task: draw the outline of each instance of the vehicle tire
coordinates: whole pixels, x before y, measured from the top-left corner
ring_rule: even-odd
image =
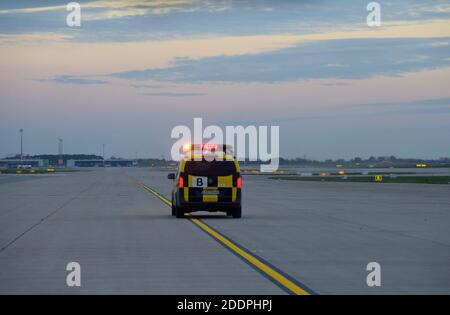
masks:
[[[240,207],[236,207],[238,208],[233,209],[232,213],[232,217],[235,218],[241,218],[242,216],[242,208]]]
[[[178,207],[176,209],[176,218],[184,218],[184,212],[182,208]]]

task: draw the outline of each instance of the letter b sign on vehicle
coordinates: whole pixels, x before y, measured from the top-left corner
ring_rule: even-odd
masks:
[[[199,177],[193,176],[192,179],[192,186],[195,187],[201,188],[202,187],[207,187],[207,182],[208,178],[206,177]]]

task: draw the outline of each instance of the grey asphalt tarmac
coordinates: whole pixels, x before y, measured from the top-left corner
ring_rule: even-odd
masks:
[[[176,219],[170,216],[170,208],[135,182],[135,178],[166,196],[170,197],[171,181],[166,179],[167,172],[142,168],[117,169],[107,168],[84,172],[32,176],[0,175],[0,294],[36,293],[43,294],[286,294],[282,289],[223,246],[187,219]],[[216,230],[319,294],[450,294],[450,185],[300,182],[271,180],[263,176],[245,176],[244,181],[243,219],[237,220],[219,214],[198,213],[198,217]],[[366,265],[373,260],[381,265],[381,287],[368,287],[366,283]],[[66,282],[66,264],[77,261],[81,266],[81,287],[67,287]]]

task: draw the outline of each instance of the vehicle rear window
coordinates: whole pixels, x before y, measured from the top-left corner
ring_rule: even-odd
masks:
[[[215,161],[217,160],[209,161],[204,160],[202,161],[187,161],[185,167],[184,172],[192,175],[205,176],[224,176],[231,175],[236,173],[236,169],[234,161]]]

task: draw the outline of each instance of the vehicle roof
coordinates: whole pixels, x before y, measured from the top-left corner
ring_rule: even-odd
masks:
[[[220,162],[225,162],[230,161],[234,162],[236,168],[236,172],[240,172],[240,167],[237,158],[232,155],[229,154],[215,153],[216,158],[217,157],[221,159],[215,161]],[[184,171],[184,167],[187,161],[188,162],[195,162],[197,158],[197,161],[203,161],[204,156],[206,155],[200,154],[193,154],[188,156],[183,157],[181,161],[180,160],[181,166],[181,170]]]
[[[193,153],[195,154],[189,154],[185,156],[184,156],[182,160],[187,161],[198,160],[202,160],[206,157],[213,157],[221,159],[219,160],[218,161],[224,160],[224,161],[228,160],[229,161],[233,161],[237,158],[230,154],[219,153],[211,154],[199,154]]]

